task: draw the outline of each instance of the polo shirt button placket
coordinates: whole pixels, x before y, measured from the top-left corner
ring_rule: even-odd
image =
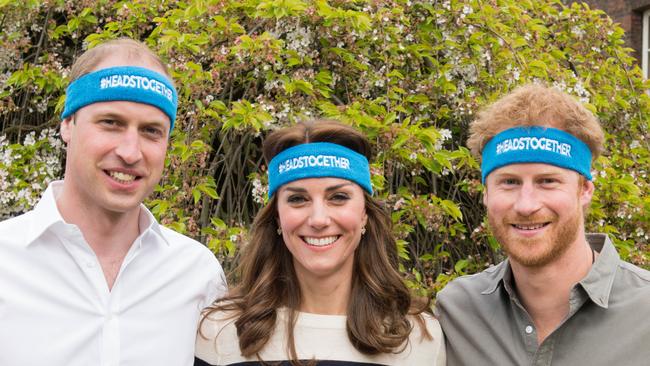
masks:
[[[525,327],[525,333],[530,335],[533,331],[534,330],[533,326],[529,325]]]

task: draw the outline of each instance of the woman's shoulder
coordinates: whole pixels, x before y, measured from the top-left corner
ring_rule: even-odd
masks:
[[[409,343],[402,353],[402,356],[406,356],[410,364],[445,365],[446,361],[444,336],[438,320],[432,314],[425,312],[408,317],[414,326],[409,337]]]
[[[195,351],[196,356],[210,364],[219,364],[221,359],[225,356],[232,355],[239,355],[240,353],[236,327],[234,322],[237,320],[238,312],[231,310],[216,310],[204,314],[203,318],[199,325],[199,329],[196,340]]]
[[[413,315],[409,315],[409,320],[413,326],[413,330],[411,331],[410,342],[436,342],[443,339],[442,330],[437,318],[430,313],[424,312],[422,313]]]
[[[233,310],[212,310],[203,314],[202,320],[200,325],[200,329],[206,334],[210,334],[214,336],[213,332],[216,330],[220,330],[230,325],[234,326],[234,323],[238,316],[240,312]]]
[[[422,328],[424,326],[428,333],[433,336],[437,335],[442,336],[442,330],[440,324],[438,320],[434,315],[427,312],[423,312],[415,315],[409,315],[409,320],[414,324],[414,328]],[[418,327],[419,324],[423,326]]]

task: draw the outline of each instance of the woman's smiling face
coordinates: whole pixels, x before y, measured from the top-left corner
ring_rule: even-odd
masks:
[[[294,266],[298,279],[307,278],[326,278],[333,275],[351,279],[354,259],[354,252],[359,244],[363,228],[367,221],[364,192],[360,186],[346,179],[334,178],[307,178],[287,183],[278,190],[278,218],[285,244],[293,257]]]

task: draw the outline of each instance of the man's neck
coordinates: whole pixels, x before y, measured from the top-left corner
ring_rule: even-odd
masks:
[[[587,275],[592,265],[592,257],[593,253],[583,233],[562,255],[551,263],[541,267],[527,267],[511,260],[511,264],[517,292],[524,306],[534,322],[538,337],[538,345],[563,322],[569,311],[569,300],[571,289]]]
[[[96,206],[84,204],[75,198],[74,194],[67,192],[64,185],[62,192],[56,201],[58,210],[65,221],[78,227],[86,241],[97,257],[102,267],[109,289],[111,289],[119,272],[123,261],[132,244],[139,235],[139,220],[140,208],[124,212],[111,212]]]

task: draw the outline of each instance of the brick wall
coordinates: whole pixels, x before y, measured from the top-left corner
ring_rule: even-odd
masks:
[[[643,28],[642,19],[643,11],[650,8],[650,0],[583,0],[579,1],[573,0],[565,0],[564,3],[568,4],[576,2],[582,2],[586,3],[593,9],[600,9],[604,11],[626,31],[626,41],[629,47],[635,50],[636,56],[640,64],[642,45],[642,32]]]

